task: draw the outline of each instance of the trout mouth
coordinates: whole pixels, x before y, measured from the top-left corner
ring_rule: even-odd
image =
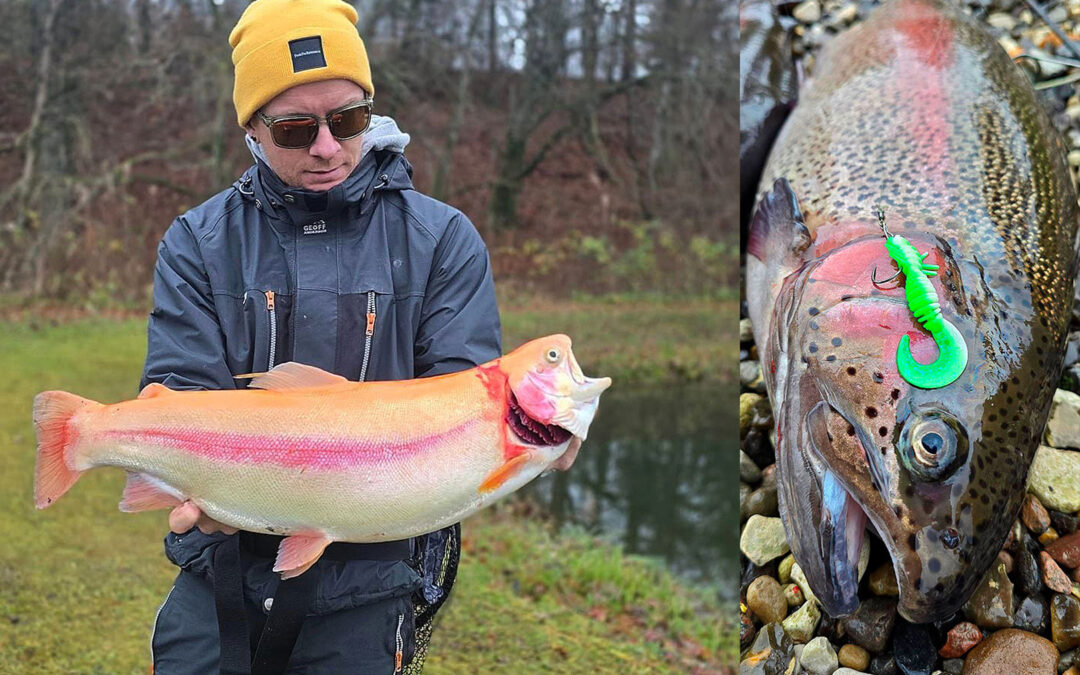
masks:
[[[531,445],[544,447],[561,445],[569,440],[573,435],[570,431],[555,425],[545,424],[533,418],[527,414],[518,402],[516,396],[511,391],[506,416],[506,421],[515,435],[523,441]]]

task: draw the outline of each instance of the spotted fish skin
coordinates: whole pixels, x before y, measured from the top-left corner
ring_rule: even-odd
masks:
[[[985,30],[950,4],[929,0],[896,0],[876,10],[866,22],[835,38],[820,55],[813,77],[779,137],[767,164],[748,241],[746,294],[776,420],[779,503],[792,551],[825,609],[834,616],[848,615],[858,606],[856,563],[867,521],[891,552],[900,592],[898,611],[911,622],[947,619],[968,599],[1003,543],[1021,505],[1030,461],[1038,444],[1061,368],[1077,265],[1077,206],[1061,140],[1025,77]],[[940,389],[918,389],[897,373],[896,348],[902,334],[910,335],[913,356],[923,364],[935,359],[936,346],[907,310],[902,279],[877,285],[870,280],[894,273],[873,210],[883,204],[891,233],[904,236],[940,270],[929,280],[937,292],[943,317],[959,329],[969,349],[968,365],[958,380]]]

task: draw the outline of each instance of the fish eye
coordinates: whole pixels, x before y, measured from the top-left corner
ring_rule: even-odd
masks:
[[[959,464],[958,459],[960,455],[958,441],[960,435],[949,421],[935,414],[914,418],[905,430],[911,430],[902,441],[900,450],[906,468],[919,479],[925,481],[942,480],[952,473]]]
[[[545,357],[548,362],[554,364],[559,362],[561,356],[561,352],[556,348],[551,348],[546,352]]]

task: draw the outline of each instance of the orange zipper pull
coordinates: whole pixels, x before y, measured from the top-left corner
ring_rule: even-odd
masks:
[[[373,335],[375,326],[376,316],[375,312],[370,312],[366,314],[367,321],[365,335],[369,336]]]
[[[275,293],[271,290],[266,290],[265,294],[267,302],[267,310],[275,310]]]
[[[402,651],[398,650],[395,654],[395,673],[400,672],[402,667],[402,663],[403,655]]]

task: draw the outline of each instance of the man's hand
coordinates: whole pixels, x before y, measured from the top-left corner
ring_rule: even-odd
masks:
[[[197,526],[202,533],[209,534],[216,532],[222,532],[226,534],[236,534],[237,529],[221,523],[206,516],[196,505],[189,501],[186,502],[170,511],[169,520],[170,529],[177,534],[182,534]]]
[[[565,471],[571,467],[575,460],[582,443],[581,439],[574,437],[567,449],[562,456],[551,465],[551,468],[558,470]]]

